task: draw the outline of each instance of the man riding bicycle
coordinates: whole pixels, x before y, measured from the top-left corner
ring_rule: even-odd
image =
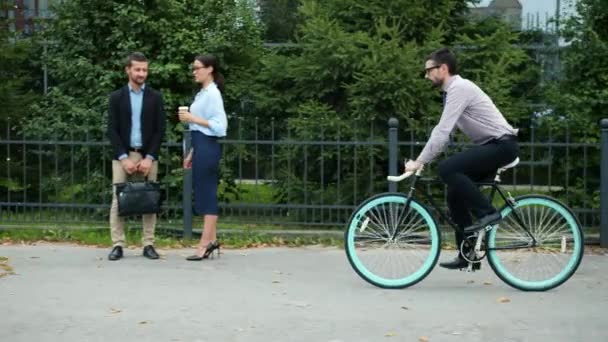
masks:
[[[451,133],[455,126],[476,145],[461,152],[452,155],[441,162],[438,167],[441,180],[447,185],[447,203],[452,220],[460,228],[454,233],[458,249],[465,239],[480,229],[498,222],[502,217],[474,183],[494,175],[497,169],[513,161],[518,155],[517,130],[510,125],[487,94],[471,81],[458,76],[456,56],[448,49],[442,48],[431,53],[425,62],[425,78],[429,79],[435,87],[440,87],[443,93],[443,111],[439,122],[432,131],[429,139],[417,159],[408,161],[405,166],[406,171],[416,171],[432,161],[442,152],[449,141]],[[458,256],[451,261],[440,263],[443,268],[458,269],[467,267],[468,263],[459,248]],[[477,222],[473,224],[471,213],[476,217]]]

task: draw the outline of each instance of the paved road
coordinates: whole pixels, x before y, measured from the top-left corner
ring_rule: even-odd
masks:
[[[302,341],[420,341],[539,341],[608,341],[608,255],[586,255],[576,275],[558,289],[543,293],[520,292],[502,283],[485,264],[481,272],[470,274],[438,268],[420,284],[406,290],[382,290],[367,284],[352,271],[342,250],[331,248],[272,248],[223,251],[222,258],[201,262],[187,262],[183,259],[191,250],[162,250],[163,260],[151,261],[141,257],[141,249],[126,250],[126,259],[116,262],[107,261],[107,249],[54,244],[44,244],[35,246],[0,246],[0,256],[7,257],[16,274],[0,277],[0,342],[33,341]],[[500,303],[499,298],[508,298],[510,302]],[[442,258],[452,257],[447,252]]]

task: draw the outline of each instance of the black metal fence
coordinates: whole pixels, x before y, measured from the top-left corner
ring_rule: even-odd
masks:
[[[342,139],[339,134],[329,139],[296,139],[289,129],[275,127],[274,121],[262,125],[257,119],[253,129],[243,127],[241,119],[231,119],[231,126],[236,133],[223,141],[222,180],[220,187],[221,225],[271,224],[334,228],[343,228],[353,209],[368,196],[389,190],[385,175],[397,172],[403,158],[416,157],[426,139],[394,121],[391,128],[368,124],[369,132],[363,139]],[[2,225],[55,224],[66,226],[107,226],[111,193],[110,145],[100,137],[72,137],[68,140],[43,139],[17,135],[9,125],[0,137],[0,221]],[[526,129],[525,140],[520,141],[522,163],[502,179],[506,188],[514,195],[539,192],[559,198],[573,209],[588,232],[600,233],[600,174],[600,156],[608,153],[608,127],[603,127],[605,143],[572,141],[567,127],[563,130],[540,129],[531,127]],[[185,236],[191,234],[191,173],[182,169],[182,155],[189,141],[166,142],[162,148],[159,174],[164,190],[164,209],[159,218],[159,225],[170,228],[184,229]],[[457,140],[452,151],[468,145]],[[602,196],[606,204],[606,190]],[[387,130],[394,132],[390,138]]]

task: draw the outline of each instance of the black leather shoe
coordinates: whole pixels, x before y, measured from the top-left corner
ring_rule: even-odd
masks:
[[[459,269],[464,268],[468,266],[468,262],[465,260],[459,255],[450,261],[440,263],[440,266],[449,269]]]
[[[143,250],[143,256],[144,256],[150,259],[158,259],[159,257],[159,256],[152,245],[147,245],[149,246],[145,246]]]
[[[463,269],[468,267],[469,266],[469,262],[467,261],[459,255],[457,257],[450,261],[440,263],[440,266],[445,268],[448,269]],[[482,265],[478,262],[472,264],[472,269],[475,270],[480,270],[481,266]]]
[[[489,214],[479,219],[478,223],[475,224],[464,228],[464,233],[469,233],[477,231],[491,225],[493,225],[499,222],[502,218],[500,212],[494,212],[496,213]]]
[[[112,250],[110,254],[108,255],[108,259],[113,261],[121,259],[123,256],[123,250],[121,246],[115,246]]]

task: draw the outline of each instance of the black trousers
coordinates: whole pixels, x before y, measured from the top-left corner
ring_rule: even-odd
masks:
[[[452,219],[459,229],[455,231],[456,242],[459,246],[464,238],[463,228],[473,224],[471,214],[478,218],[494,213],[496,210],[492,205],[487,197],[483,194],[475,183],[481,181],[493,178],[497,169],[510,163],[518,156],[519,150],[516,136],[505,136],[482,145],[478,145],[453,155],[439,163],[439,173],[442,180],[447,186],[447,203]]]

